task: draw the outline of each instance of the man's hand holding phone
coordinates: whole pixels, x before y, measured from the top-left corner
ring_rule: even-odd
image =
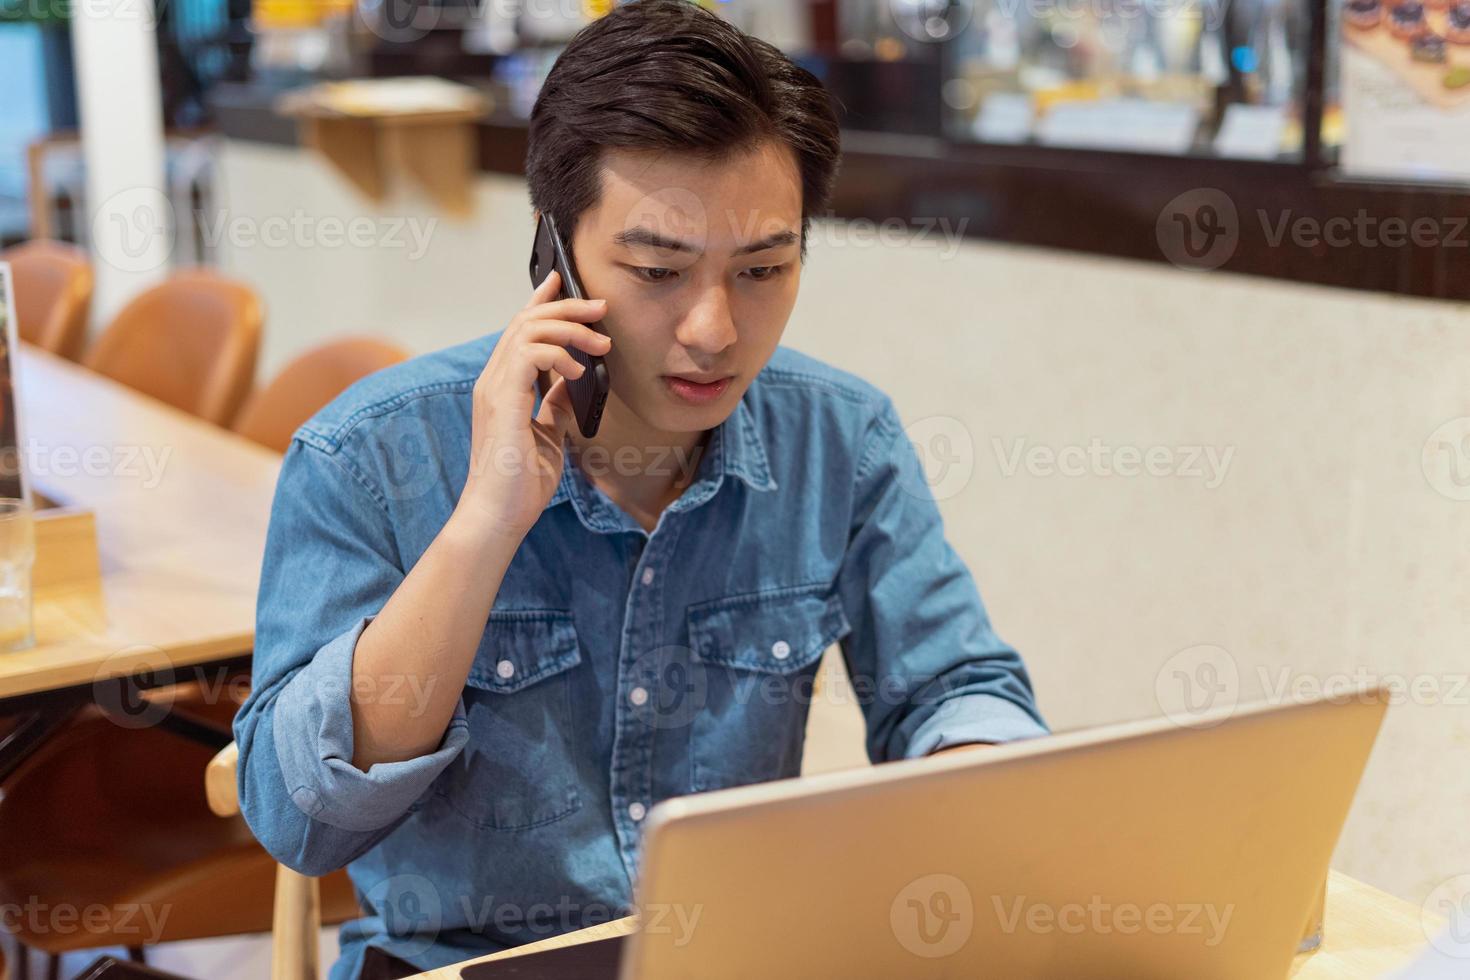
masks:
[[[441,742],[486,629],[487,619],[513,555],[557,488],[564,465],[563,437],[577,424],[566,383],[584,370],[567,347],[599,356],[610,351],[611,339],[586,325],[604,317],[605,302],[582,299],[557,299],[561,278],[553,272],[536,290],[499,339],[473,389],[469,472],[452,516],[359,638],[353,657],[353,764],[364,773],[373,765],[423,756]],[[358,699],[356,690],[378,690],[390,676],[426,678],[427,701],[412,713],[393,699]],[[536,385],[541,371],[556,375],[533,419]]]
[[[473,534],[518,541],[531,529],[556,489],[564,466],[563,437],[577,425],[567,387],[567,380],[580,377],[585,369],[565,348],[574,347],[593,355],[606,355],[612,346],[610,338],[586,325],[603,319],[607,309],[605,300],[555,299],[561,288],[560,274],[554,271],[545,278],[505,330],[474,387],[469,471],[453,519]],[[556,375],[533,420],[537,378],[544,371]]]

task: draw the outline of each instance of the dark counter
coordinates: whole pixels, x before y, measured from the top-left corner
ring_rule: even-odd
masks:
[[[844,152],[829,216],[906,228],[916,237],[947,228],[966,237],[1249,274],[1308,283],[1470,301],[1470,189],[1343,180],[1302,162],[1262,162],[1043,147],[960,144],[934,137],[845,129]],[[278,92],[248,86],[218,86],[211,99],[218,130],[230,138],[295,146],[296,125],[270,108]],[[527,141],[527,122],[501,108],[478,124],[478,163],[484,172],[522,175]],[[1219,251],[1196,259],[1167,240],[1170,226],[1194,228],[1199,208],[1223,199],[1235,211],[1234,221],[1218,228],[1230,250],[1222,262]],[[1379,229],[1373,241],[1359,236],[1345,245],[1310,236],[1277,236],[1283,216],[1321,228],[1333,220]],[[1389,243],[1383,229],[1411,228],[1433,222],[1436,241]]]

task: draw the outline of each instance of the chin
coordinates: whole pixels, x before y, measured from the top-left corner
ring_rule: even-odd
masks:
[[[683,403],[668,394],[661,377],[652,378],[646,388],[638,391],[635,399],[620,398],[626,408],[650,427],[671,434],[698,433],[717,427],[733,413],[743,395],[746,386],[737,381],[716,400],[702,404]]]
[[[659,431],[674,434],[698,433],[719,426],[733,411],[738,402],[738,398],[726,396],[713,403],[704,405],[685,405],[673,404],[659,393],[652,393],[653,397],[629,405],[633,413],[650,427]]]
[[[738,400],[730,399],[728,405],[722,404],[726,399],[721,399],[721,403],[698,406],[660,406],[660,409],[650,421],[654,426],[663,431],[673,433],[692,433],[701,432],[717,427],[732,414]]]

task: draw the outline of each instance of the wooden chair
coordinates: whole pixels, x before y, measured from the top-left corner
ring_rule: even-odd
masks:
[[[107,946],[126,946],[137,960],[146,944],[265,930],[269,911],[271,862],[242,821],[221,822],[209,812],[197,777],[213,754],[210,748],[157,727],[126,728],[95,705],[85,708],[22,763],[6,781],[0,803],[0,839],[24,844],[0,848],[0,903],[16,907],[99,909],[107,914],[77,921],[76,928],[59,929],[20,915],[4,923],[22,949],[14,967],[20,980],[27,977],[25,949],[48,953],[53,977],[60,954]],[[223,716],[233,712],[234,704],[208,706],[209,715]]]
[[[56,241],[33,240],[0,252],[0,260],[11,265],[19,338],[70,360],[79,360],[85,343],[88,316],[95,282],[86,252],[76,246]]]
[[[322,890],[318,879],[303,875],[283,865],[277,865],[275,875],[272,935],[272,980],[316,980],[320,975],[318,936],[322,923]],[[205,792],[211,811],[219,817],[239,819],[237,771],[238,765],[238,745],[231,743],[210,760],[205,773]],[[329,877],[346,876],[340,871]]]
[[[236,416],[249,391],[255,371],[263,319],[262,306],[254,291],[245,285],[202,269],[178,273],[132,300],[114,319],[87,353],[83,363],[98,372],[213,423],[227,427]]]
[[[0,841],[24,841],[24,846],[0,847],[0,907],[27,907],[27,901],[48,908],[107,909],[107,916],[82,920],[78,929],[32,928],[27,917],[11,917],[5,922],[22,951],[13,968],[17,980],[27,980],[25,949],[37,949],[49,954],[52,972],[61,953],[122,945],[140,962],[147,944],[267,932],[281,915],[276,883],[280,869],[238,815],[224,821],[215,815],[206,780],[216,753],[209,745],[160,725],[138,728],[122,726],[97,705],[84,707],[65,729],[50,738],[6,780],[0,799]],[[193,728],[227,732],[237,706],[235,696],[201,698],[194,684],[147,692],[148,700],[162,699]],[[317,917],[336,924],[360,916],[355,890],[344,871],[325,878]],[[168,913],[149,922],[139,909]],[[219,689],[237,696],[241,686],[230,682]]]
[[[27,194],[30,216],[30,237],[34,239],[66,238],[85,248],[89,246],[92,229],[87,219],[86,162],[79,132],[64,130],[51,132],[32,141],[27,148]],[[203,129],[179,129],[164,133],[165,169],[163,190],[174,213],[175,225],[171,256],[177,265],[209,264],[217,249],[203,229],[200,216],[217,213],[217,134]]]
[[[410,358],[408,352],[392,344],[369,338],[348,338],[329,343],[309,351],[288,363],[267,386],[255,392],[246,403],[233,427],[235,431],[261,444],[284,454],[296,429],[357,379]]]

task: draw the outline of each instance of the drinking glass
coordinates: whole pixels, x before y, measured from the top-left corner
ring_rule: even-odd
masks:
[[[32,572],[35,556],[35,539],[32,509],[28,501],[15,498],[0,498],[0,653],[25,649],[34,645],[32,590]]]

